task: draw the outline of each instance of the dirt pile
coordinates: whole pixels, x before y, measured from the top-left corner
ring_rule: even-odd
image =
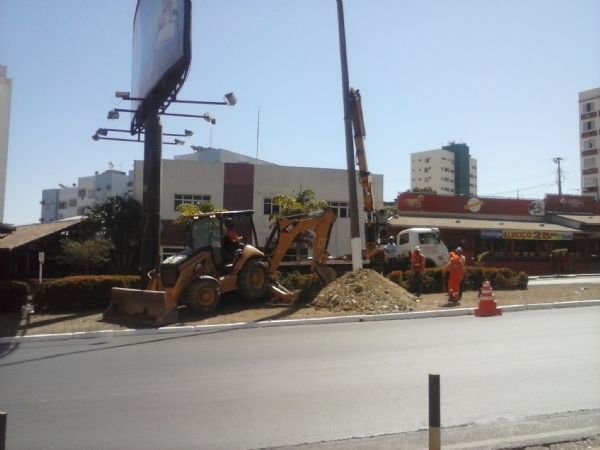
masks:
[[[397,312],[412,311],[416,304],[416,298],[406,290],[371,269],[361,269],[354,272],[347,273],[324,288],[320,292],[310,305],[317,309],[326,309],[332,311],[341,311],[359,314],[380,314]]]

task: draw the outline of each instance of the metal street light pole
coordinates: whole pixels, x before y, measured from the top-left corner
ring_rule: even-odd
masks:
[[[350,91],[347,59],[343,5],[342,0],[337,0],[340,54],[342,79],[345,130],[346,150],[348,177],[349,201],[349,207],[351,230],[351,243],[352,265],[354,271],[362,268],[362,257],[359,221],[358,203],[356,181],[356,173],[354,157],[354,148],[352,128],[352,120],[350,106]]]

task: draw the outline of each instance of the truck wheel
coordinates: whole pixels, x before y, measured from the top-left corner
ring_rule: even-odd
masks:
[[[211,312],[217,308],[220,298],[220,293],[216,282],[209,280],[202,280],[202,279],[193,282],[188,289],[186,298],[187,302],[195,311],[204,313]]]
[[[240,272],[238,279],[238,287],[243,297],[249,300],[255,300],[264,296],[269,288],[269,279],[267,270],[264,264],[254,257],[246,263]]]

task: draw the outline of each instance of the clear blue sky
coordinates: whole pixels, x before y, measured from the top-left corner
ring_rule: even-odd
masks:
[[[370,171],[384,175],[384,200],[389,201],[410,187],[410,153],[438,148],[451,141],[465,142],[478,162],[479,196],[542,198],[545,192],[557,193],[556,167],[551,158],[561,156],[564,173],[563,194],[579,194],[578,92],[600,86],[600,2],[596,0],[344,0],[350,85],[361,90],[367,133],[366,149]],[[128,171],[143,154],[143,145],[91,140],[98,127],[126,128],[129,118],[108,122],[105,114],[118,103],[114,91],[131,89],[131,36],[136,0],[0,0],[0,65],[5,65],[13,82],[6,199],[4,222],[19,225],[39,221],[41,190],[76,183],[78,177],[107,169],[110,161],[119,170]],[[256,156],[257,113],[260,108],[260,137],[257,157],[280,165],[346,168],[336,0],[192,0],[192,69],[178,98],[220,101],[224,93],[234,90],[239,102],[234,108],[172,105],[169,112],[210,113],[218,120],[213,129],[213,146]],[[209,146],[209,127],[203,120],[163,118],[164,132],[195,131],[184,147],[163,146],[163,157],[190,152],[189,145]]]

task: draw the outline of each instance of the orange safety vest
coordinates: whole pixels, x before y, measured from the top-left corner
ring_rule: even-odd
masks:
[[[425,265],[425,260],[424,256],[419,253],[415,251],[413,251],[411,256],[412,270],[415,272],[421,273],[424,271]]]

